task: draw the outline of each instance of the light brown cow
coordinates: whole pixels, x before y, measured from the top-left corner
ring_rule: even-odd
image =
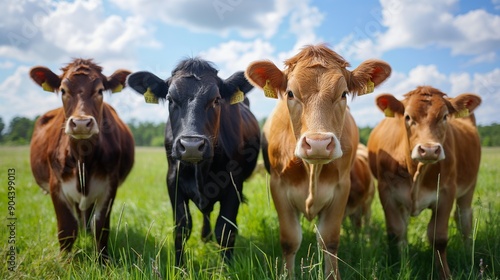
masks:
[[[367,225],[371,216],[371,204],[372,204],[375,192],[375,181],[370,169],[368,159],[368,151],[366,146],[360,143],[356,151],[356,156],[350,173],[351,181],[351,187],[345,212],[345,216],[348,216],[355,229],[360,229],[363,224]]]
[[[406,243],[407,228],[410,215],[415,216],[427,208],[432,210],[432,216],[428,226],[427,237],[435,249],[435,259],[441,278],[451,277],[446,255],[446,250],[448,239],[448,222],[454,201],[457,201],[456,221],[464,238],[468,238],[471,231],[472,216],[471,203],[476,183],[481,153],[480,142],[473,114],[469,115],[481,102],[480,96],[472,94],[463,94],[451,99],[435,88],[424,85],[406,94],[401,102],[391,95],[385,94],[377,97],[376,102],[378,106],[389,117],[382,120],[371,133],[368,143],[370,167],[378,182],[378,188],[381,201],[385,214],[390,254],[393,259],[398,253],[398,248]]]
[[[118,186],[122,183],[132,168],[134,160],[134,141],[130,130],[120,119],[112,107],[103,101],[103,92],[108,90],[119,91],[125,86],[126,77],[131,72],[124,70],[118,70],[108,78],[101,73],[102,68],[89,60],[77,59],[62,68],[63,74],[58,76],[46,67],[33,67],[30,72],[31,78],[46,91],[57,91],[61,93],[63,107],[48,112],[37,119],[31,142],[31,168],[35,179],[42,189],[50,193],[58,220],[58,235],[61,251],[70,251],[77,236],[78,227],[92,228],[101,260],[108,257],[107,246],[110,224],[110,213]]]
[[[353,118],[347,108],[347,96],[349,92],[355,95],[370,92],[390,75],[391,69],[387,63],[376,60],[365,61],[352,72],[346,69],[349,65],[343,58],[323,45],[305,47],[295,56],[285,61],[286,69],[282,72],[270,61],[259,61],[251,63],[246,70],[246,75],[250,82],[263,89],[267,96],[278,98],[278,103],[274,111],[265,124],[263,134],[263,148],[264,158],[271,174],[270,184],[272,196],[278,215],[280,227],[280,240],[287,272],[293,275],[295,257],[302,238],[299,216],[301,212],[309,221],[318,216],[318,241],[325,252],[325,277],[338,279],[337,256],[341,225],[351,185],[350,172],[358,143],[358,131]]]

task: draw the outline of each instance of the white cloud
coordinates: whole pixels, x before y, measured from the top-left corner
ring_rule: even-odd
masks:
[[[449,78],[450,80],[451,87],[450,92],[450,96],[455,96],[462,93],[469,91],[471,89],[472,83],[470,74],[465,72],[461,72],[463,73],[452,73]]]
[[[500,24],[500,15],[492,14],[484,10],[471,10],[466,13],[456,15],[452,13],[460,3],[456,0],[441,1],[425,0],[421,1],[403,0],[380,0],[382,18],[374,16],[363,25],[356,27],[350,35],[342,39],[337,47],[346,48],[351,55],[358,59],[365,59],[370,56],[379,56],[385,52],[400,48],[421,48],[432,46],[451,49],[451,55],[482,55],[486,53],[496,52],[500,50]]]
[[[495,52],[491,52],[487,53],[481,54],[473,58],[467,62],[466,61],[465,66],[469,66],[474,65],[486,63],[492,63],[496,61],[497,60],[497,56]]]
[[[31,118],[44,113],[49,110],[59,107],[61,102],[58,96],[54,93],[45,92],[32,81],[31,80],[28,73],[30,68],[26,66],[20,66],[15,69],[13,74],[5,79],[0,85],[0,104],[8,104],[8,106],[2,106],[2,117],[7,124],[14,116],[25,116]]]
[[[315,32],[315,29],[320,26],[325,16],[321,13],[317,7],[309,5],[308,1],[300,1],[295,7],[292,11],[290,18],[290,31],[296,36],[297,40],[294,49],[296,50],[301,47],[308,44],[313,44],[318,43],[320,38],[318,38]]]
[[[37,62],[50,61],[54,63],[66,63],[70,57],[92,57],[100,61],[121,58],[129,58],[138,47],[157,47],[158,43],[152,36],[153,30],[147,27],[143,19],[136,17],[123,17],[115,15],[106,15],[101,0],[77,0],[72,2],[46,1],[28,1],[8,1],[6,9],[0,9],[2,20],[0,24],[6,35],[0,38],[0,56],[24,62]]]
[[[45,40],[52,42],[55,46],[71,55],[80,55],[98,57],[122,56],[130,49],[137,46],[140,42],[141,46],[156,47],[160,45],[150,36],[151,30],[146,29],[143,19],[136,17],[123,18],[114,14],[105,18],[101,0],[90,0],[88,1],[78,0],[72,3],[66,2],[58,2],[55,6],[55,10],[42,20],[41,27]]]
[[[16,65],[11,61],[3,61],[1,62],[0,63],[0,69],[9,69],[14,67]]]
[[[267,38],[275,34],[284,17],[288,12],[291,7],[290,0],[277,0],[273,1],[263,0],[250,1],[240,0],[213,0],[209,1],[201,0],[176,0],[166,1],[158,0],[154,1],[144,0],[113,0],[114,3],[124,10],[128,10],[134,14],[153,19],[159,19],[168,24],[183,27],[196,32],[208,32],[223,36],[227,36],[231,31],[235,31],[245,37],[252,37],[263,34]]]

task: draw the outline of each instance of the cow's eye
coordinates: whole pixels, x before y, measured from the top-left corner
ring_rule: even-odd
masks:
[[[66,92],[64,89],[60,89],[61,95],[64,95]]]
[[[345,91],[342,93],[342,98],[346,98],[346,97],[348,93],[349,92]]]
[[[98,94],[103,95],[104,89],[99,89],[98,92]]]
[[[213,106],[214,108],[219,105],[220,105],[220,97],[216,97],[213,102]]]
[[[448,114],[445,114],[443,117],[443,121],[447,121],[448,117]]]
[[[290,89],[288,92],[287,90],[287,95],[288,99],[293,99],[294,98],[294,94]]]
[[[405,119],[408,123],[411,119],[412,118],[408,115],[407,116],[406,114]]]

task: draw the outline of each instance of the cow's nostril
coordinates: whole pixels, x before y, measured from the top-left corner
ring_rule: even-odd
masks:
[[[441,148],[442,147],[438,146],[437,147],[435,150],[435,155],[439,155],[441,152]]]
[[[185,152],[186,148],[185,147],[182,143],[182,141],[179,141],[178,147],[180,152]]]
[[[198,151],[203,152],[203,151],[205,147],[205,142],[203,139],[199,145],[198,150]]]
[[[308,137],[304,137],[302,143],[302,149],[307,150],[311,150],[311,145],[308,143],[307,138]]]
[[[422,146],[419,146],[418,149],[420,155],[424,156],[426,153],[425,149],[422,148]]]
[[[89,119],[86,125],[87,129],[88,128],[92,125],[93,122],[92,119]]]

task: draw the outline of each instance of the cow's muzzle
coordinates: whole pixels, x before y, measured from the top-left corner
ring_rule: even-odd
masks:
[[[209,140],[202,136],[180,136],[174,144],[174,157],[183,161],[194,163],[198,162],[209,156]]]
[[[95,118],[91,116],[87,116],[83,115],[84,116],[71,116],[67,121],[65,127],[65,133],[76,139],[87,139],[99,133],[99,128]]]
[[[316,164],[324,164],[333,161],[333,160],[341,157],[343,153],[342,152],[338,138],[332,133],[326,132],[319,133],[306,133],[301,136],[296,146],[295,155],[309,163]]]
[[[411,154],[411,158],[425,164],[428,163],[434,163],[441,160],[445,159],[445,154],[442,145],[438,143],[426,143],[424,144],[417,144],[413,149]]]

